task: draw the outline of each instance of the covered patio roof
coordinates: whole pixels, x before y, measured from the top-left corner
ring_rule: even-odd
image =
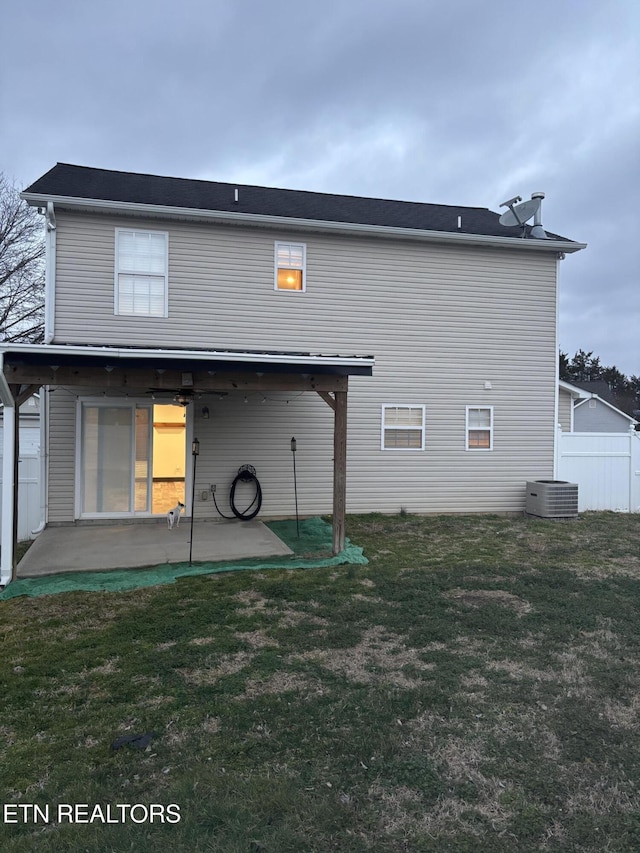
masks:
[[[6,406],[3,439],[3,483],[2,552],[0,564],[0,587],[15,577],[15,548],[17,536],[17,495],[19,442],[18,407],[42,386],[91,386],[97,389],[167,391],[181,394],[240,391],[315,391],[333,409],[334,418],[333,521],[333,551],[338,554],[345,546],[346,487],[347,395],[349,376],[371,376],[375,360],[373,356],[346,356],[291,352],[261,352],[245,350],[199,350],[56,344],[0,344],[0,401]],[[14,418],[8,416],[10,407],[14,413]]]
[[[371,356],[348,356],[315,354],[302,352],[272,351],[187,349],[55,344],[0,344],[0,350],[5,365],[23,366],[76,367],[99,367],[107,370],[116,368],[157,369],[206,370],[211,376],[217,371],[230,371],[312,373],[337,376],[360,375],[371,375],[375,359]]]

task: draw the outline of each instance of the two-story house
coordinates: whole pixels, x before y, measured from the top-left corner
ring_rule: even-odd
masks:
[[[1,346],[0,394],[6,407],[42,386],[47,436],[46,519],[48,524],[161,516],[181,498],[196,518],[215,517],[210,487],[226,512],[228,489],[241,465],[254,465],[262,488],[261,517],[292,516],[291,438],[295,435],[299,510],[304,515],[334,512],[334,549],[344,541],[344,512],[470,513],[522,511],[527,480],[553,477],[555,427],[557,420],[557,276],[559,259],[584,247],[558,235],[533,236],[529,227],[504,227],[489,209],[384,200],[145,175],[58,164],[22,194],[44,214],[47,232],[46,339],[43,345]],[[5,429],[5,473],[9,475],[13,437]],[[191,482],[192,441],[199,439],[197,478]],[[3,576],[6,583],[8,558],[3,547]]]

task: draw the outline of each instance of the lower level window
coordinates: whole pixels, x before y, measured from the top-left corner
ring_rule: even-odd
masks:
[[[475,407],[467,406],[466,411],[466,450],[493,450],[493,407]]]
[[[415,406],[395,405],[385,404],[382,408],[382,433],[381,450],[424,450],[425,442],[425,406],[421,405]]]

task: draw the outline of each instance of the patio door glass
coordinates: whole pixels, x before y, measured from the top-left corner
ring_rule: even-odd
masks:
[[[83,403],[81,423],[82,438],[81,471],[81,510],[84,515],[145,513],[150,511],[151,433],[151,407],[128,402],[121,405]]]

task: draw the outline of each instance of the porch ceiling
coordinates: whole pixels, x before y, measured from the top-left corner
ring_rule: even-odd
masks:
[[[180,350],[58,345],[18,345],[0,346],[4,379],[11,386],[70,385],[95,385],[99,387],[206,391],[259,390],[313,390],[323,392],[347,389],[348,375],[371,376],[375,360],[372,356],[335,356],[313,355],[309,353],[199,350]]]

